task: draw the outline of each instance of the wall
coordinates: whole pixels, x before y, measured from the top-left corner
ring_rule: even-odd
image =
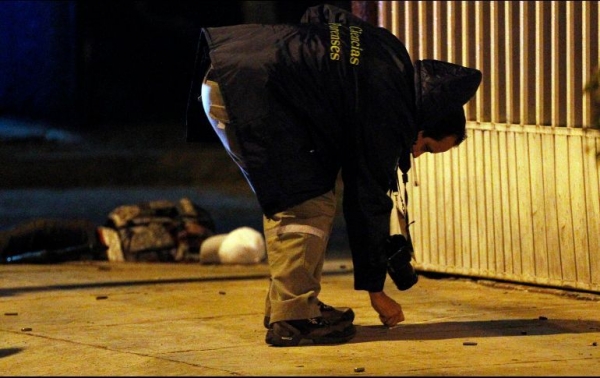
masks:
[[[409,189],[409,210],[414,223],[412,230],[418,267],[424,271],[443,272],[600,292],[600,131],[594,128],[592,100],[582,89],[599,66],[599,2],[492,1],[488,2],[430,1],[378,2],[378,24],[387,28],[404,41],[413,60],[426,58],[443,60],[480,69],[483,73],[483,82],[476,96],[465,108],[468,119],[468,140],[448,153],[421,157],[414,162]]]

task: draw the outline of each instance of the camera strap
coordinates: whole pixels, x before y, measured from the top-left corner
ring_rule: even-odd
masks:
[[[408,173],[407,173],[410,168],[410,159],[399,159],[396,168],[396,178],[395,183],[392,184],[392,193],[400,194],[400,181],[398,177],[398,169],[402,173],[403,193],[403,197],[400,195],[398,195],[401,201],[401,210],[404,216],[406,225],[407,240],[412,247],[412,241],[410,233],[410,226],[411,224],[408,212],[408,195],[407,191],[408,177]]]

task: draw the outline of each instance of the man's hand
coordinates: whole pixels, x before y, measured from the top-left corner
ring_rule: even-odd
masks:
[[[405,318],[401,306],[394,300],[381,291],[382,292],[369,292],[370,299],[373,309],[377,312],[382,323],[388,327],[392,327],[405,320]]]

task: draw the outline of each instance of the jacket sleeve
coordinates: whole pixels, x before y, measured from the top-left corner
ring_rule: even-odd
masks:
[[[408,53],[400,41],[388,31],[363,21],[349,12],[330,5],[321,5],[307,9],[301,21],[307,23],[339,23],[343,25],[360,27],[360,44],[366,46],[361,52],[361,61],[354,71],[356,101],[349,124],[344,127],[345,149],[342,159],[343,201],[343,210],[354,267],[354,289],[375,292],[383,290],[387,274],[385,245],[390,232],[390,216],[393,203],[387,193],[395,176],[395,168],[399,156],[407,154],[414,135],[412,117],[414,110],[414,73]]]
[[[367,73],[360,81],[358,112],[355,126],[347,128],[354,134],[348,136],[349,147],[343,161],[342,174],[344,193],[343,206],[354,267],[355,289],[375,292],[383,290],[387,272],[386,261],[386,241],[390,234],[390,218],[393,202],[387,193],[396,181],[396,168],[399,161],[408,159],[410,155],[410,148],[416,134],[414,119],[413,71],[408,64],[401,70],[389,64],[371,64]]]
[[[369,160],[362,152],[357,152],[354,158],[347,161],[342,170],[342,175],[344,186],[343,209],[354,268],[354,289],[359,290],[366,290],[370,292],[378,292],[383,290],[387,274],[384,245],[390,231],[389,225],[392,206],[392,202],[387,193],[387,187],[386,180],[377,179],[369,167]]]
[[[390,234],[390,219],[393,203],[388,193],[397,180],[397,165],[400,159],[408,157],[413,133],[409,132],[412,124],[409,95],[398,93],[392,94],[379,86],[369,91],[364,89],[360,108],[359,121],[349,142],[350,146],[342,165],[343,193],[343,207],[354,268],[354,289],[375,292],[383,290],[387,272],[387,258],[385,245]],[[408,92],[409,82],[402,84]]]

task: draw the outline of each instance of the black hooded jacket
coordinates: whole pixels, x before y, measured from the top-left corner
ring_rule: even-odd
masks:
[[[387,193],[395,179],[398,161],[408,162],[411,147],[423,122],[434,121],[419,111],[420,107],[438,116],[453,106],[461,106],[474,94],[480,79],[479,71],[442,62],[430,61],[418,62],[419,73],[415,81],[415,68],[403,44],[387,30],[364,22],[349,12],[330,5],[321,5],[308,9],[299,24],[264,25],[250,24],[202,29],[195,72],[188,105],[187,124],[188,141],[198,140],[198,117],[204,116],[199,98],[202,79],[211,64],[222,93],[231,122],[228,126],[235,130],[247,169],[248,178],[264,213],[268,216],[332,190],[341,169],[344,188],[343,208],[354,266],[356,290],[382,291],[386,276],[384,244],[390,232],[389,223],[392,203]],[[427,76],[427,66],[435,65],[434,77]],[[473,74],[479,75],[473,89]],[[429,90],[438,95],[429,98]]]

